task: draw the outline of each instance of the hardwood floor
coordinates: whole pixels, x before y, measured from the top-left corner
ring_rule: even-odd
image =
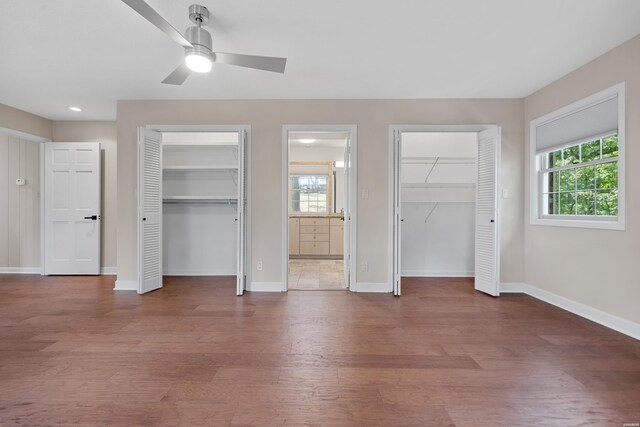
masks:
[[[233,278],[166,278],[164,289],[142,296],[127,292],[113,292],[113,277],[53,277],[0,275],[0,425],[231,426],[573,426],[577,425],[614,426],[640,422],[640,342],[523,295],[506,295],[496,299],[474,292],[469,279],[405,279],[402,296],[324,291],[281,294],[250,293],[236,298]]]

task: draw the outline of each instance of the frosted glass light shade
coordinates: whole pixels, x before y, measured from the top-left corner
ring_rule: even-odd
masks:
[[[207,56],[203,54],[196,52],[192,52],[186,55],[185,60],[187,67],[191,70],[195,72],[202,73],[206,73],[211,71],[212,67],[212,63],[211,59]]]

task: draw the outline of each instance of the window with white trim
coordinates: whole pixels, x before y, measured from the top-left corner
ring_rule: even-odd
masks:
[[[624,82],[597,94],[539,118],[531,122],[531,224],[614,229],[624,229]]]
[[[608,136],[547,153],[542,160],[543,166],[540,172],[542,179],[542,212],[544,216],[575,216],[583,218],[591,217],[597,218],[606,217],[612,221],[618,214],[618,161],[619,157],[618,142],[618,134]]]
[[[290,206],[290,212],[301,213],[329,213],[328,189],[329,175],[289,175],[289,182]]]

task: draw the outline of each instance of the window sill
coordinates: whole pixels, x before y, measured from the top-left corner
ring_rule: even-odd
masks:
[[[593,220],[585,219],[563,218],[551,218],[547,217],[545,218],[531,218],[530,223],[531,225],[552,226],[559,227],[582,228],[612,230],[624,231],[626,229],[624,221],[620,218],[616,220]]]

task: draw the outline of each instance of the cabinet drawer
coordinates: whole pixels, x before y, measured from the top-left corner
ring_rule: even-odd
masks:
[[[300,228],[300,233],[307,234],[328,234],[329,232],[329,226],[301,225]]]
[[[308,242],[300,241],[300,255],[329,255],[329,242]]]
[[[330,225],[333,226],[341,226],[345,223],[344,222],[342,219],[338,218],[330,218]]]
[[[299,255],[299,218],[289,218],[289,255]]]
[[[329,233],[325,234],[311,234],[301,233],[300,236],[300,241],[303,242],[328,242],[329,240]]]
[[[328,226],[329,224],[329,218],[300,218],[300,225],[303,226],[309,226],[313,225]]]

